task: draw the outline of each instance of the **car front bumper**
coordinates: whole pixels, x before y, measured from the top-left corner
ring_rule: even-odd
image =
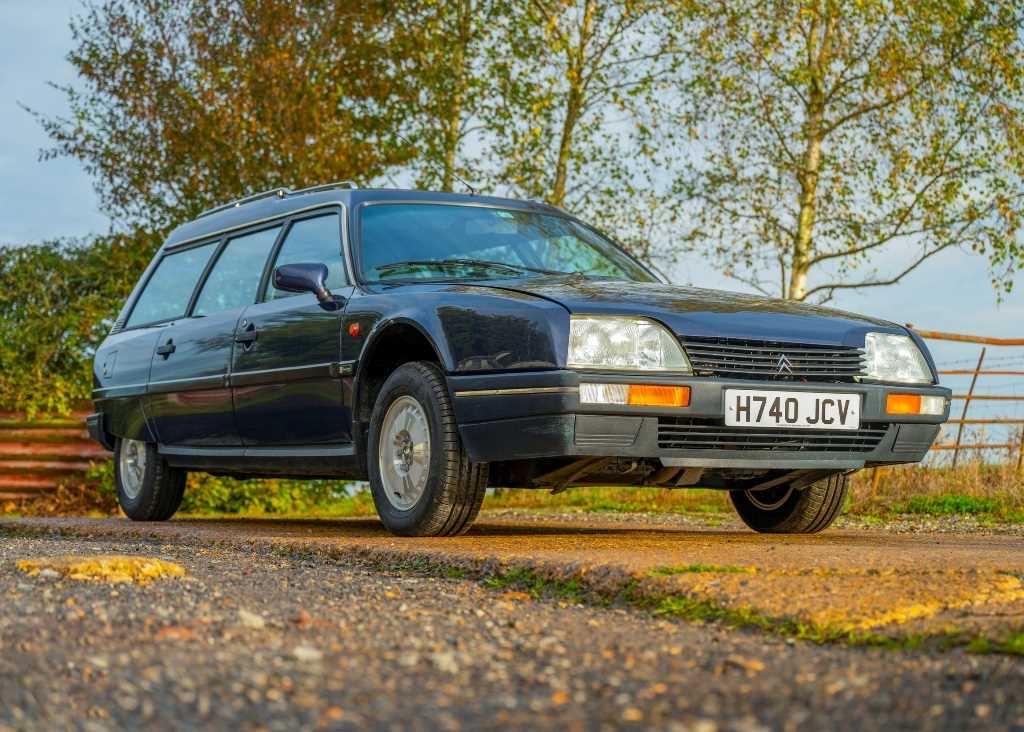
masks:
[[[486,462],[568,456],[613,456],[660,459],[665,465],[712,468],[787,469],[854,469],[872,465],[918,462],[924,457],[948,416],[950,390],[937,386],[916,387],[875,384],[732,380],[718,378],[649,376],[563,370],[481,375],[450,375],[448,380],[463,443],[472,460]],[[858,432],[724,427],[724,390],[730,388],[861,394],[861,428]],[[579,382],[668,384],[691,387],[690,407],[681,408],[580,404]],[[897,392],[944,397],[945,409],[943,415],[888,415],[885,410],[887,394]]]

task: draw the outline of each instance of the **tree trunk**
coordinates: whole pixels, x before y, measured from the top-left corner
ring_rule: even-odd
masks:
[[[807,278],[812,247],[812,241],[816,212],[816,195],[820,166],[821,144],[820,136],[812,132],[806,143],[799,183],[800,187],[799,216],[794,241],[790,269],[790,279],[787,297],[794,300],[803,300],[807,291]],[[820,112],[808,126],[811,131],[820,127]]]
[[[563,122],[555,171],[555,176],[551,193],[548,198],[548,203],[554,206],[562,206],[565,200],[569,160],[571,152],[572,136],[575,125],[578,120],[579,108],[578,93],[571,89],[567,103],[566,115]]]
[[[817,16],[811,21],[812,25],[807,44],[809,78],[804,127],[804,150],[798,175],[799,194],[797,227],[795,232],[790,261],[790,279],[786,298],[802,301],[806,297],[808,276],[813,249],[813,238],[817,205],[817,189],[820,176],[825,98],[825,75],[829,61],[835,18],[828,3],[824,3],[826,18]],[[821,27],[820,47],[818,43],[819,23]]]
[[[470,42],[473,12],[472,0],[458,0],[456,12],[456,30],[458,41],[455,45],[450,65],[453,91],[450,103],[444,113],[442,133],[443,154],[441,187],[443,191],[453,191],[455,182],[457,157],[461,141],[461,130],[467,71],[465,67],[467,55],[467,47]]]
[[[586,62],[586,51],[593,29],[593,21],[596,10],[596,0],[587,0],[582,21],[579,30],[578,46],[574,49],[570,46],[566,47],[567,62],[567,79],[569,87],[555,168],[555,173],[551,192],[546,201],[555,206],[563,206],[565,201],[568,173],[568,167],[572,150],[572,137],[582,111],[585,91],[584,86],[584,66]]]

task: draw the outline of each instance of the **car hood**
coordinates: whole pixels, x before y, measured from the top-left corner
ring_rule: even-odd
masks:
[[[872,331],[906,333],[905,329],[889,322],[822,307],[784,300],[713,290],[652,283],[629,282],[571,277],[539,277],[487,285],[544,298],[560,304],[575,314],[640,315],[660,321],[678,335],[694,337],[716,337],[863,347],[865,332]]]

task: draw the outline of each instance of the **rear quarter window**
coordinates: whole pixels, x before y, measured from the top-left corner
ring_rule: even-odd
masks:
[[[184,316],[196,285],[216,246],[216,241],[207,244],[164,256],[147,282],[133,308],[126,327],[131,327],[170,320]]]

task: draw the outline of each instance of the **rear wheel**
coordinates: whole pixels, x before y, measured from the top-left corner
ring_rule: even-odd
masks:
[[[730,497],[737,512],[747,526],[761,533],[817,533],[831,525],[841,512],[847,494],[849,478],[847,474],[836,474],[801,488],[794,488],[792,484],[786,484],[762,490],[742,490],[730,491]]]
[[[157,451],[155,445],[130,439],[118,439],[115,454],[115,478],[119,505],[129,518],[139,521],[162,521],[171,518],[180,506],[184,492],[186,477],[185,471],[170,467]]]
[[[411,362],[401,366],[387,379],[375,403],[368,437],[370,485],[379,516],[388,530],[398,535],[417,536],[457,535],[466,531],[478,515],[486,489],[488,464],[472,463],[462,446],[444,377],[436,366],[426,362]]]

